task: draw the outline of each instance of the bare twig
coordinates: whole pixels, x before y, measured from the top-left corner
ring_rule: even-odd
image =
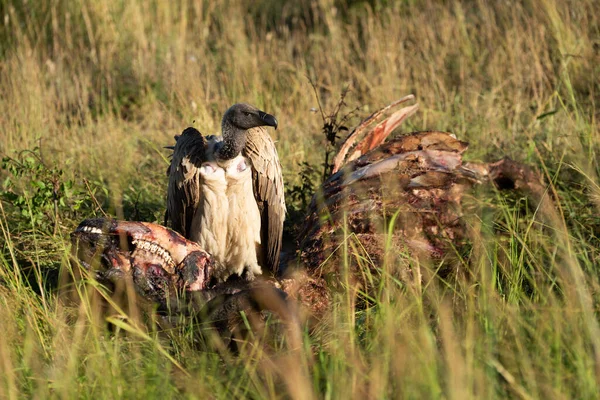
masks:
[[[322,130],[327,142],[325,147],[325,151],[323,167],[323,181],[328,177],[333,169],[333,165],[330,161],[331,156],[334,154],[336,143],[339,138],[338,134],[342,131],[349,131],[345,124],[348,120],[356,114],[360,107],[357,107],[351,110],[338,119],[339,115],[344,107],[347,106],[345,101],[346,97],[350,91],[350,87],[345,87],[342,91],[335,107],[331,113],[326,114],[322,106],[316,84],[312,80],[307,74],[307,78],[313,89],[316,98],[323,123]]]
[[[320,100],[320,96],[319,95],[315,84],[308,74],[306,76],[313,89],[319,108],[323,122],[325,122],[326,117],[325,116]]]
[[[83,181],[89,194],[96,206],[101,212],[104,216],[104,217],[109,218],[109,216],[105,213],[90,187],[88,181],[84,177]]]

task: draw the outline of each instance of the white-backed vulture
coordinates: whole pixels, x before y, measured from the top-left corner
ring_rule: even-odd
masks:
[[[247,104],[235,104],[225,112],[222,122],[222,136],[203,136],[195,128],[187,128],[177,139],[171,164],[168,170],[169,179],[166,220],[170,219],[172,228],[191,240],[198,242],[215,259],[215,279],[222,280],[235,273],[241,276],[245,269],[248,279],[262,272],[262,267],[274,273],[278,270],[285,213],[284,189],[281,168],[274,142],[268,134],[265,126],[278,127],[275,117]]]

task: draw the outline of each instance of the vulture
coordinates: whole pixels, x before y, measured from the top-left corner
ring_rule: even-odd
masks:
[[[275,274],[278,269],[284,220],[286,211],[281,167],[275,145],[267,131],[266,126],[277,128],[277,121],[275,117],[247,104],[240,103],[232,106],[225,112],[222,121],[222,136],[205,136],[193,128],[187,128],[176,139],[171,162],[167,172],[169,178],[165,224],[170,220],[172,229],[198,244],[212,256],[215,263],[213,277],[220,282],[235,274],[251,280],[265,269]]]

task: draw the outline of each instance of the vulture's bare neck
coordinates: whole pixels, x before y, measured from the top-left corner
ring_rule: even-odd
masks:
[[[227,121],[223,121],[222,126],[222,130],[223,144],[217,152],[217,159],[225,161],[233,159],[239,155],[245,147],[247,138],[247,130],[236,127]]]

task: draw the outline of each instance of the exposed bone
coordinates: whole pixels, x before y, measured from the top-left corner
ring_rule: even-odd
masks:
[[[372,131],[368,133],[362,141],[357,144],[354,152],[347,158],[346,162],[352,161],[376,147],[385,141],[385,140],[395,128],[402,124],[407,118],[415,113],[419,107],[417,103],[415,105],[403,108],[395,112],[388,118],[377,125]]]
[[[135,240],[136,239],[132,240],[132,245],[136,245],[137,249],[135,250],[143,250],[147,252],[158,256],[163,259],[165,263],[167,263],[172,269],[175,265],[175,262],[170,255],[168,251],[159,245],[153,242],[142,240]],[[138,254],[134,251],[133,255],[135,256]]]
[[[360,134],[366,130],[370,125],[378,120],[385,112],[398,105],[414,99],[414,95],[411,94],[393,102],[387,106],[375,112],[365,119],[350,133],[342,144],[338,153],[334,159],[334,164],[333,173],[336,173],[344,163],[346,155]]]
[[[168,231],[163,227],[154,230],[153,224],[134,222],[120,221],[116,232],[113,232],[109,229],[105,232],[101,229],[96,227],[82,224],[77,228],[75,232],[84,232],[85,234],[110,235],[117,233],[117,231],[126,231],[132,239],[131,243],[136,247],[130,256],[134,257],[141,256],[140,250],[148,254],[157,257],[157,261],[161,259],[160,263],[164,264],[165,270],[170,274],[174,273],[176,267],[186,256],[189,252],[201,250],[194,244],[190,249],[185,249],[180,246],[175,245],[169,250],[163,247],[156,241],[150,238],[156,237],[157,241],[161,237],[169,237],[163,235]],[[184,242],[186,248],[191,245],[191,242]],[[167,243],[171,246],[173,244],[169,240]],[[152,229],[148,229],[152,224]]]
[[[87,233],[98,234],[98,235],[102,234],[102,230],[97,228],[88,226],[85,226],[81,228],[81,230]]]

